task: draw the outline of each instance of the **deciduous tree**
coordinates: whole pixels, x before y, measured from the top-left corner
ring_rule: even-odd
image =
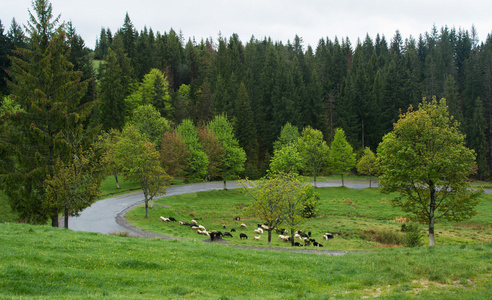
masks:
[[[207,125],[213,131],[220,142],[224,152],[222,159],[220,168],[221,170],[221,174],[224,184],[224,189],[226,189],[226,181],[237,178],[242,171],[244,171],[244,166],[246,159],[246,152],[240,147],[237,139],[235,138],[232,126],[224,115],[218,115]]]
[[[369,175],[370,182],[369,187],[371,187],[371,176],[376,176],[380,173],[380,169],[378,164],[376,155],[372,151],[369,147],[365,147],[363,155],[359,161],[356,166],[357,170],[358,173],[362,175]]]
[[[298,143],[298,148],[302,161],[303,167],[303,171],[313,176],[314,178],[314,185],[316,188],[316,178],[326,167],[328,162],[329,154],[329,147],[323,139],[323,135],[321,131],[312,128],[308,126],[304,128],[301,136]]]
[[[340,174],[342,179],[342,186],[344,186],[344,180],[343,175],[349,173],[347,172],[355,166],[356,162],[355,154],[351,145],[346,141],[344,130],[338,127],[335,131],[334,139],[331,145],[330,153],[329,157],[330,169],[334,174]]]
[[[120,139],[116,147],[116,157],[124,176],[128,179],[139,183],[143,191],[147,218],[149,217],[148,208],[148,203],[158,196],[166,193],[166,189],[165,185],[169,183],[172,179],[160,165],[160,156],[154,145],[137,130],[131,124],[124,128]]]
[[[418,221],[428,224],[429,236],[429,245],[435,245],[434,230],[435,222],[441,218],[453,221],[459,221],[472,217],[476,212],[475,208],[480,201],[481,190],[471,189],[468,177],[475,169],[475,153],[466,147],[464,142],[465,136],[458,130],[458,123],[450,119],[445,99],[437,101],[435,97],[429,103],[424,99],[415,112],[411,106],[407,113],[401,115],[392,132],[387,134],[378,148],[378,159],[380,163],[382,175],[378,184],[382,192],[399,192],[401,195],[392,200],[392,204],[405,212],[413,214]]]

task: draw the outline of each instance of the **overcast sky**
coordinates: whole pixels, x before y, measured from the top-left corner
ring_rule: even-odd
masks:
[[[349,0],[314,0],[310,1],[290,0],[150,0],[51,0],[55,16],[61,14],[61,20],[67,21],[71,20],[76,30],[83,38],[87,46],[93,48],[102,27],[111,29],[113,33],[123,25],[126,11],[139,33],[146,26],[162,33],[168,32],[170,28],[182,33],[186,41],[193,37],[198,41],[210,37],[216,40],[220,32],[226,39],[236,32],[245,44],[254,35],[258,40],[270,36],[274,41],[291,42],[297,33],[304,41],[304,46],[310,45],[315,48],[320,38],[348,37],[354,46],[359,38],[364,39],[367,33],[374,40],[377,33],[384,35],[389,42],[398,29],[405,40],[411,35],[416,38],[421,34],[431,31],[434,24],[438,29],[446,25],[450,28],[471,30],[473,24],[476,28],[480,41],[484,41],[488,34],[492,32],[492,0],[469,1],[455,0],[415,0],[411,1],[381,0],[361,1]],[[28,9],[32,11],[32,0],[0,0],[0,19],[7,33],[13,17],[20,24],[26,24],[29,15]]]

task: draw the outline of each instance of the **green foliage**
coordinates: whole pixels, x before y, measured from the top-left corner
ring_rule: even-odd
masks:
[[[154,106],[149,104],[139,106],[133,111],[133,115],[131,119],[131,124],[143,135],[147,138],[153,143],[159,147],[164,132],[170,129],[170,125],[167,119],[161,116]]]
[[[277,173],[270,173],[264,178],[256,182],[250,182],[248,181],[242,182],[242,186],[245,188],[247,195],[253,198],[253,202],[248,209],[249,213],[254,216],[265,222],[268,227],[268,244],[271,245],[271,235],[273,228],[279,228],[280,224],[284,224],[291,230],[292,240],[292,244],[294,232],[298,226],[306,221],[305,214],[306,208],[314,213],[316,207],[318,194],[314,192],[314,188],[310,185],[305,185],[298,177],[293,174]]]
[[[313,176],[314,176],[314,182],[316,187],[316,177],[322,174],[323,171],[327,166],[329,155],[329,148],[326,143],[323,139],[323,135],[321,131],[308,127],[304,128],[301,136],[298,141],[298,150],[302,161],[303,167],[302,171]]]
[[[298,150],[295,145],[284,145],[284,146],[274,151],[274,155],[271,161],[270,166],[270,170],[273,172],[280,172],[296,174],[302,169],[302,161]]]
[[[274,143],[273,147],[274,151],[279,150],[283,147],[289,145],[297,145],[299,137],[299,129],[288,122],[282,127],[280,134],[278,138]]]
[[[185,170],[185,177],[186,181],[191,182],[195,182],[203,180],[207,175],[207,169],[209,162],[208,158],[201,145],[199,141],[198,135],[195,127],[192,121],[188,119],[186,119],[176,128],[176,132],[180,134],[187,147],[189,154],[189,159],[188,164]]]
[[[156,196],[166,193],[165,185],[169,183],[172,179],[160,166],[160,156],[154,145],[137,130],[131,125],[125,127],[116,146],[115,157],[121,170],[126,178],[132,181],[139,182],[144,194],[145,205],[146,209],[145,216],[148,217],[148,203],[153,200]]]
[[[63,133],[77,127],[88,118],[93,103],[80,103],[87,90],[88,81],[80,81],[82,73],[73,71],[73,65],[68,61],[69,51],[64,25],[58,26],[59,18],[53,18],[51,5],[46,1],[33,1],[33,9],[27,27],[29,49],[17,49],[11,60],[10,78],[11,98],[15,105],[8,112],[7,126],[8,130],[3,133],[0,153],[3,157],[0,171],[3,175],[2,187],[10,199],[12,208],[27,222],[36,223],[45,223],[48,217],[51,217],[53,226],[58,226],[58,209],[47,210],[44,180],[53,175],[53,167],[57,158],[67,162],[69,153],[67,144],[63,142]]]
[[[152,105],[159,113],[161,117],[171,117],[170,113],[172,109],[171,104],[171,100],[168,89],[169,84],[164,74],[159,69],[151,69],[149,73],[145,75],[141,83],[137,89],[125,99],[125,101],[129,111],[133,114],[136,108],[143,105]]]
[[[394,126],[394,130],[385,136],[378,149],[378,157],[383,175],[380,178],[379,186],[382,192],[399,192],[400,196],[393,199],[392,203],[403,211],[414,214],[417,220],[429,224],[429,244],[434,245],[434,224],[437,219],[443,219],[460,221],[471,217],[476,214],[476,207],[480,201],[479,197],[482,191],[471,189],[468,177],[473,171],[475,160],[474,152],[464,146],[464,137],[459,131],[456,123],[451,123],[445,100],[437,101],[434,97],[431,102],[422,101],[417,111],[413,111],[411,106],[407,113],[402,115],[399,120]]]
[[[344,184],[343,179],[343,175],[349,171],[355,166],[356,162],[355,154],[352,147],[346,140],[344,130],[338,127],[335,131],[334,139],[331,144],[331,148],[329,158],[330,169],[333,173],[342,175],[342,187]]]
[[[231,125],[224,114],[216,117],[208,124],[208,128],[212,130],[221,144],[224,154],[222,158],[220,167],[221,171],[220,177],[222,177],[223,181],[234,179],[238,177],[240,173],[244,171],[244,164],[246,160],[246,152],[240,147],[237,139],[235,138],[232,125]]]
[[[363,155],[360,159],[356,166],[357,170],[358,173],[362,175],[377,176],[380,174],[380,170],[376,156],[369,147],[365,147]],[[370,188],[371,186],[371,180],[370,182]]]
[[[410,247],[418,247],[422,245],[422,243],[421,239],[423,238],[424,234],[422,230],[417,223],[403,223],[401,231],[406,233],[405,234],[405,246]]]

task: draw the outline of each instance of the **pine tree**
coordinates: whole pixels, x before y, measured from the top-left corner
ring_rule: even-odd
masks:
[[[15,156],[16,166],[15,171],[6,174],[4,187],[14,211],[19,212],[22,219],[32,223],[45,223],[49,216],[52,221],[52,226],[58,227],[58,215],[60,207],[46,205],[45,181],[49,176],[52,178],[57,157],[66,162],[68,155],[68,146],[64,141],[63,134],[68,130],[73,129],[86,119],[90,111],[90,103],[79,104],[87,89],[87,81],[80,81],[82,73],[73,71],[73,65],[69,62],[64,24],[59,27],[59,17],[53,18],[52,5],[46,0],[33,1],[34,14],[31,13],[27,28],[29,49],[18,49],[15,56],[11,57],[12,69],[8,72],[12,80],[9,84],[12,91],[11,98],[20,105],[21,111],[9,117],[10,130],[5,141],[10,150],[10,155]]]

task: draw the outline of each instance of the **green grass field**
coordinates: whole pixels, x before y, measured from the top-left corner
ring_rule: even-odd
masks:
[[[390,201],[392,195],[380,194],[375,188],[359,189],[352,189],[340,187],[333,188],[318,188],[321,197],[318,216],[309,220],[300,227],[305,231],[311,231],[313,237],[327,248],[334,250],[385,250],[396,245],[390,245],[378,242],[372,240],[374,233],[388,231],[403,235],[400,231],[402,223],[396,221],[404,216],[401,211],[391,206]],[[244,208],[248,206],[251,201],[241,189],[204,192],[168,197],[157,200],[153,208],[149,210],[150,217],[146,220],[143,207],[138,207],[127,214],[126,218],[134,225],[145,230],[162,234],[194,240],[203,240],[208,237],[198,234],[187,226],[181,226],[175,222],[166,223],[160,222],[159,216],[173,217],[180,221],[189,222],[193,219],[210,231],[212,230],[229,231],[233,228],[237,230],[233,238],[224,238],[230,245],[257,246],[267,247],[267,236],[265,232],[257,242],[252,239],[257,224],[262,222],[246,215]],[[438,222],[436,226],[436,244],[443,245],[479,244],[492,243],[492,195],[483,195],[483,200],[477,208],[479,213],[471,219],[463,223],[447,222]],[[272,247],[284,247],[291,248],[289,244],[279,241],[278,234],[272,233]],[[334,239],[327,241],[322,241],[322,236],[326,231],[339,235]],[[239,233],[245,233],[249,236],[248,240],[239,239]],[[422,237],[422,244],[428,244],[428,237]],[[242,221],[234,221],[234,216],[240,216]],[[240,223],[245,223],[249,228],[241,228]],[[421,225],[422,230],[426,229],[425,225]]]
[[[343,256],[243,249],[232,248],[226,245],[188,240],[184,241],[134,238],[78,232],[44,226],[34,226],[22,224],[0,223],[0,299],[84,299],[93,298],[116,299],[358,299],[364,297],[377,297],[385,299],[485,299],[490,296],[490,287],[492,283],[492,244],[478,245],[444,246],[394,249],[387,252],[374,252],[347,254]]]

